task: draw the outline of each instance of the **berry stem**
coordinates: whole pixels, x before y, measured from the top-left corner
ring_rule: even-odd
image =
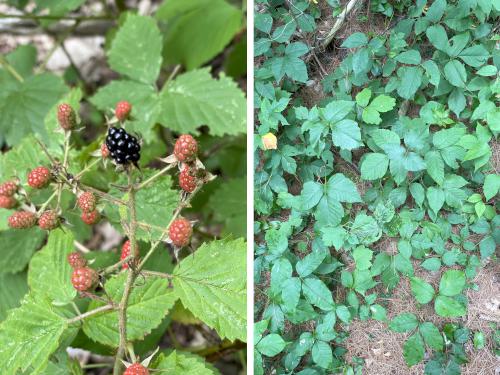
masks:
[[[64,147],[63,166],[63,170],[66,171],[68,167],[68,154],[69,154],[71,131],[65,131]],[[60,210],[62,193],[64,185],[64,181],[62,181],[58,183],[57,192],[57,205],[56,212]]]
[[[145,187],[171,169],[176,166],[176,163],[172,163],[174,164],[169,164],[169,165],[158,172],[149,178],[138,185],[136,189],[139,190]]]
[[[84,319],[97,314],[103,312],[114,309],[113,305],[109,304],[108,304],[82,314],[75,317],[67,320],[66,322],[67,324],[71,324],[76,323]]]
[[[152,276],[164,278],[169,279],[173,279],[174,275],[165,273],[153,271],[142,271],[142,274],[146,276]]]
[[[113,375],[120,375],[123,366],[122,359],[125,353],[127,346],[126,317],[126,313],[128,305],[128,300],[133,287],[133,283],[136,277],[136,270],[129,268],[127,278],[119,308],[118,315],[120,340],[114,366]],[[132,176],[132,168],[127,169],[128,175],[129,199],[128,201],[129,219],[129,230],[130,254],[136,254],[136,236],[137,222],[135,200],[135,189]]]
[[[52,165],[56,165],[57,163],[55,159],[51,156],[46,147],[39,139],[35,137],[36,142],[39,144],[43,151],[45,153]]]
[[[79,250],[84,253],[89,253],[92,251],[84,245],[78,241],[75,240],[74,243],[75,247]]]
[[[180,202],[167,226],[167,231],[174,220],[176,220],[183,208],[189,206],[190,202],[199,190],[201,189],[202,185],[200,185],[191,193],[190,193],[184,201]],[[153,254],[155,250],[158,246],[164,239],[166,232],[164,232],[158,241],[153,244],[147,254],[143,257],[141,262],[137,268],[138,272],[142,269],[149,258]]]
[[[8,62],[0,53],[0,65],[1,65],[15,78],[20,82],[24,82],[24,78],[20,75],[12,65],[8,63]]]
[[[94,160],[89,164],[81,171],[75,176],[75,179],[79,179],[84,174],[88,171],[94,166],[101,161],[98,157],[97,159]]]
[[[41,207],[40,207],[38,211],[39,213],[43,213],[47,207],[50,203],[56,196],[58,194],[57,191],[54,191],[52,195],[48,198],[46,202],[45,201]]]

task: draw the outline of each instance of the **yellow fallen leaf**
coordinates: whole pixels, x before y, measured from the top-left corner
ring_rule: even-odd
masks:
[[[275,135],[271,133],[268,133],[261,137],[263,145],[263,148],[266,150],[273,149],[277,149],[277,138]]]

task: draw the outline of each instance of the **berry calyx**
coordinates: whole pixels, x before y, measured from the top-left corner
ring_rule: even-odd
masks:
[[[57,117],[60,126],[65,130],[70,130],[76,126],[76,116],[75,112],[72,107],[68,104],[64,103],[58,106]]]
[[[82,221],[88,225],[92,225],[98,222],[99,221],[101,216],[99,211],[98,210],[94,210],[90,212],[83,212],[81,216]]]
[[[179,176],[179,184],[181,188],[185,191],[189,193],[193,192],[196,188],[197,184],[197,180],[195,176],[194,177],[193,169],[186,165],[180,173]]]
[[[178,247],[183,247],[189,244],[192,233],[192,227],[190,221],[184,218],[178,218],[173,222],[169,228],[169,237],[173,244]]]
[[[111,127],[106,138],[106,145],[114,161],[118,164],[127,164],[131,162],[135,164],[140,160],[140,146],[137,138],[127,133],[123,128]]]
[[[96,199],[93,193],[91,192],[84,192],[78,197],[77,204],[80,209],[84,212],[88,213],[94,211],[96,207]]]
[[[0,208],[10,209],[14,207],[17,203],[16,199],[14,197],[10,196],[0,195]]]
[[[50,230],[54,229],[59,226],[59,219],[57,213],[54,211],[45,211],[40,217],[38,221],[38,224],[41,229],[46,230]]]
[[[8,224],[10,228],[19,229],[25,229],[33,227],[36,223],[37,220],[35,214],[30,212],[24,211],[18,211],[11,215],[8,219]]]
[[[188,134],[184,134],[179,137],[176,142],[174,148],[174,154],[178,160],[182,162],[186,162],[194,160],[196,156],[198,149],[198,145],[196,140],[192,136]]]
[[[102,144],[101,147],[101,155],[103,159],[104,159],[108,158],[110,153],[109,152],[108,148],[106,144]]]
[[[0,185],[0,195],[4,196],[8,196],[8,197],[12,196],[16,193],[18,189],[18,185],[16,182],[12,181],[8,181]]]
[[[67,258],[68,262],[72,268],[76,269],[85,267],[87,265],[87,261],[86,260],[81,253],[75,251],[68,254]]]
[[[123,375],[149,375],[149,373],[148,369],[141,364],[139,363],[135,363],[131,365],[125,370],[125,371]]]
[[[88,291],[94,289],[97,284],[98,280],[98,275],[96,271],[91,268],[87,267],[82,267],[74,270],[71,277],[71,282],[74,288],[79,291]]]
[[[132,108],[131,104],[127,101],[122,101],[118,102],[115,108],[115,114],[118,120],[121,122],[125,121],[128,117],[130,113]]]
[[[37,189],[41,189],[45,187],[49,184],[51,176],[50,174],[50,170],[45,167],[41,166],[32,170],[28,175],[28,184],[33,188]]]

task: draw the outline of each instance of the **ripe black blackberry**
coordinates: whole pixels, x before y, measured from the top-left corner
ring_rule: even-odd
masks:
[[[127,133],[123,128],[111,127],[106,138],[106,144],[111,156],[117,164],[125,164],[132,163],[137,166],[137,163],[140,158],[140,147],[137,138]]]

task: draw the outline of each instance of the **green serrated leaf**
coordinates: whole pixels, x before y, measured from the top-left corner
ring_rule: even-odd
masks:
[[[62,336],[67,327],[66,318],[53,307],[48,300],[40,298],[35,301],[31,296],[27,296],[19,308],[12,310],[8,317],[0,326],[0,373],[5,374],[16,374],[20,370],[24,371],[31,367],[31,374],[37,375],[48,365],[49,357],[58,347]]]
[[[262,354],[268,357],[273,357],[280,353],[285,347],[286,343],[279,334],[270,334],[263,337],[256,345],[256,349]]]
[[[4,139],[11,145],[16,144],[24,137],[31,133],[35,133],[47,138],[47,133],[43,124],[43,119],[50,109],[67,90],[61,78],[51,74],[41,74],[28,77],[22,83],[12,78],[4,79],[0,75],[0,113],[2,113],[0,120],[0,137]]]
[[[168,280],[162,278],[152,277],[145,277],[147,278],[136,279],[134,286],[130,294],[127,311],[127,339],[131,341],[137,340],[141,340],[155,328],[159,325],[168,312],[173,306],[178,297],[169,286]],[[112,347],[118,347],[119,341],[118,312],[114,310],[110,310],[97,315],[93,315],[84,321],[83,328],[85,334],[93,340]],[[108,280],[105,285],[106,292],[118,306],[122,297],[127,277],[127,271],[122,273]],[[89,311],[104,305],[104,303],[99,301],[92,301],[89,305],[88,309]]]
[[[421,335],[417,333],[407,339],[403,346],[403,355],[406,362],[408,366],[412,366],[418,363],[424,359],[424,344]]]
[[[440,294],[451,297],[460,294],[465,286],[466,280],[464,271],[458,270],[447,270],[442,276],[440,282],[439,288]]]
[[[422,304],[426,304],[432,300],[434,296],[434,290],[431,284],[428,283],[424,280],[420,278],[416,277],[410,277],[411,288],[413,293],[417,301]]]
[[[381,178],[386,174],[389,163],[389,159],[386,155],[379,153],[370,153],[366,155],[361,164],[361,177],[365,180],[375,180]]]
[[[50,298],[56,304],[66,304],[72,301],[76,297],[76,292],[71,283],[71,276],[72,270],[67,260],[67,255],[74,250],[74,237],[72,233],[64,231],[61,229],[54,229],[50,234],[47,243],[42,250],[33,256],[30,263],[30,267],[28,275],[28,282],[33,296],[36,298],[43,296]]]
[[[462,316],[466,314],[466,307],[461,303],[454,299],[450,297],[440,295],[436,297],[434,307],[437,314],[443,317],[458,317]]]
[[[23,270],[30,260],[33,254],[41,245],[45,237],[44,232],[37,228],[33,228],[28,230],[14,230],[0,231],[0,242],[2,245],[2,257],[0,257],[0,273],[15,273]]]
[[[246,196],[246,178],[235,178],[224,182],[221,186],[214,191],[209,200],[208,205],[212,210],[216,221],[225,223],[224,228],[224,233],[231,234],[237,237],[242,237],[246,235],[246,208],[245,204],[242,204],[242,197]]]
[[[418,326],[418,321],[415,315],[411,313],[402,313],[397,316],[390,321],[389,326],[392,331],[401,333],[410,331],[414,329]]]
[[[217,375],[220,373],[213,366],[205,362],[203,358],[190,353],[175,350],[167,353],[161,353],[155,361],[153,367],[161,373],[176,375],[182,375],[188,373],[194,375]]]
[[[26,277],[26,273],[18,273],[14,274],[0,274],[0,285],[2,285],[2,288],[0,288],[0,322],[5,319],[9,310],[15,308],[19,306],[23,298],[28,291],[28,287]]]
[[[162,62],[161,52],[162,50],[162,38],[159,30],[153,18],[129,13],[123,25],[121,26],[113,40],[111,48],[108,52],[108,61],[112,69],[133,79],[147,84],[151,84],[155,82],[158,76]]]
[[[182,260],[174,270],[173,275],[174,294],[180,298],[184,306],[198,318],[202,320],[209,326],[215,329],[221,337],[231,340],[238,339],[246,342],[246,243],[241,239],[230,241],[214,241],[204,244],[193,254]]]
[[[162,111],[158,120],[162,125],[170,129],[184,133],[195,133],[197,128],[202,125],[208,125],[211,135],[220,136],[227,134],[237,134],[246,132],[246,100],[243,93],[232,79],[221,74],[218,80],[211,77],[208,69],[199,69],[181,75],[164,87],[160,95]]]
[[[166,22],[168,26],[165,33],[164,50],[165,63],[169,65],[182,64],[189,70],[196,68],[209,61],[222,51],[228,45],[235,35],[242,28],[243,15],[241,10],[224,0],[192,0],[190,1],[168,1],[163,3],[156,12],[156,18],[160,21]],[[266,21],[267,25],[272,24],[272,19]],[[224,27],[214,27],[214,25],[224,25]]]

